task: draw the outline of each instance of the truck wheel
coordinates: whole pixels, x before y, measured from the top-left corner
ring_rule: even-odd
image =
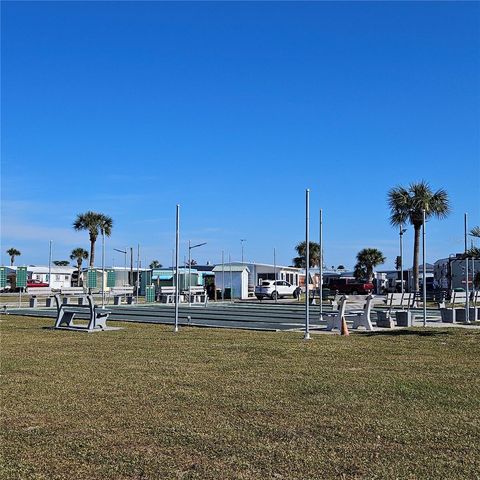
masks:
[[[352,295],[358,295],[358,294],[357,290],[353,290],[352,293]]]
[[[278,298],[278,294],[277,291],[274,291],[271,295],[271,299],[274,300],[276,300]]]
[[[256,295],[256,298],[261,301],[262,299],[263,301],[263,296],[259,295]]]

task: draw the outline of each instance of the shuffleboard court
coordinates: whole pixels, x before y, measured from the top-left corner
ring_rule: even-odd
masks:
[[[305,306],[300,303],[285,304],[237,303],[219,303],[206,306],[195,305],[191,306],[183,305],[179,306],[179,326],[188,326],[222,328],[274,331],[296,331],[304,328],[305,314]],[[105,306],[111,313],[108,321],[122,321],[144,323],[174,324],[174,305],[150,304],[149,305],[113,306]],[[56,308],[30,308],[28,309],[14,309],[15,313],[21,315],[56,318]],[[310,325],[313,330],[324,330],[326,326],[326,320],[319,320],[319,306],[310,306]],[[432,310],[428,312],[430,323],[438,323],[438,311]],[[353,322],[353,317],[347,317],[347,323]],[[324,312],[331,311],[330,307],[324,307]],[[77,318],[85,318],[80,313]]]

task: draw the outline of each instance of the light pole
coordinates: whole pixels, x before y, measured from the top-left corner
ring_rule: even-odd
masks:
[[[424,208],[422,211],[423,220],[422,218],[422,232],[423,230],[422,239],[423,237],[422,246],[422,259],[423,263],[422,267],[423,271],[423,283],[422,287],[423,293],[423,326],[426,327],[427,319],[426,321],[427,316],[426,311],[426,228],[425,230],[426,224],[426,213]]]
[[[233,280],[232,267],[231,256],[229,253],[229,267],[230,273],[230,300],[232,304],[233,302]]]
[[[139,294],[140,282],[140,244],[137,244],[137,269],[136,288],[136,304],[138,305]]]
[[[113,250],[124,254],[124,278],[127,271],[127,248],[125,248],[125,250],[116,249],[114,248]],[[125,286],[125,281],[124,284]]]
[[[404,292],[403,266],[403,236],[404,234],[407,230],[403,228],[403,224],[400,224],[399,234],[400,246],[400,272],[401,290],[402,296]]]
[[[244,242],[246,242],[246,239],[240,239],[241,245],[241,260],[243,266],[244,260]]]
[[[465,290],[466,294],[465,311],[465,320],[467,324],[470,323],[469,312],[470,308],[469,295],[470,295],[469,288],[469,270],[468,247],[468,215],[466,212],[464,215],[464,233],[465,265],[466,285]]]
[[[180,206],[178,203],[176,206],[176,232],[175,255],[175,319],[174,332],[178,332],[178,326],[179,304],[179,246],[180,236],[179,232],[180,212]]]
[[[191,246],[191,240],[189,240],[188,248],[189,250],[189,307],[191,307],[191,266],[192,262],[191,257],[191,250],[195,248],[203,246],[207,244],[207,242],[205,242],[195,245]]]
[[[222,249],[222,292],[221,297],[223,302],[224,301],[225,293],[225,268],[224,261],[224,252]]]
[[[102,239],[102,309],[106,308],[105,307],[105,232],[103,228],[101,229]]]
[[[278,291],[277,278],[276,259],[276,250],[274,246],[273,250],[273,254],[274,270],[274,277],[275,293],[276,291],[275,298],[275,303],[277,303]]]
[[[310,190],[306,188],[306,198],[305,231],[305,238],[306,242],[305,259],[306,272],[305,283],[306,288],[305,303],[305,330],[304,339],[309,341],[310,337],[309,312],[309,259],[310,255],[309,248],[309,218],[310,214],[309,210]]]
[[[323,209],[320,209],[319,237],[319,245],[320,249],[319,256],[319,291],[320,311],[319,320],[323,320]]]
[[[48,279],[49,277],[48,284],[50,288],[51,282],[51,272],[52,254],[52,240],[50,240],[49,243],[49,274]]]

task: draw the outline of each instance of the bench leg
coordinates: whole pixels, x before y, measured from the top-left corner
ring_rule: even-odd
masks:
[[[67,297],[63,297],[62,302],[63,305],[68,305],[69,303],[69,298]]]
[[[59,312],[56,320],[55,327],[56,328],[63,326],[67,326],[70,327],[74,326],[73,321],[75,314],[74,312],[66,312],[61,308]]]
[[[47,299],[46,297],[46,307],[51,307],[52,305],[53,299],[52,297],[48,297]]]
[[[339,317],[339,315],[334,315],[336,316],[329,316],[327,322],[327,330],[330,331],[334,329],[336,329],[340,330],[341,328],[341,320]]]
[[[373,330],[373,326],[370,319],[364,314],[362,314],[355,317],[353,324],[353,329],[357,329],[358,327],[363,326],[367,331],[371,331]]]
[[[121,296],[114,296],[114,305],[121,305]]]
[[[36,297],[32,297],[31,299],[30,297],[30,302],[29,304],[31,308],[36,308],[38,304],[38,299]]]
[[[89,323],[89,329],[95,329],[97,328],[106,329],[106,322],[108,318],[109,314],[109,312],[104,312],[103,313],[101,309],[97,310],[97,308],[94,313],[94,317]]]

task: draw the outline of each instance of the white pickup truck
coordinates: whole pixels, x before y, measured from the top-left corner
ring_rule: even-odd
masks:
[[[261,300],[267,297],[273,300],[284,297],[289,296],[296,298],[300,295],[301,290],[299,286],[292,285],[288,282],[283,280],[263,280],[261,284],[255,287],[255,295],[257,299]]]

